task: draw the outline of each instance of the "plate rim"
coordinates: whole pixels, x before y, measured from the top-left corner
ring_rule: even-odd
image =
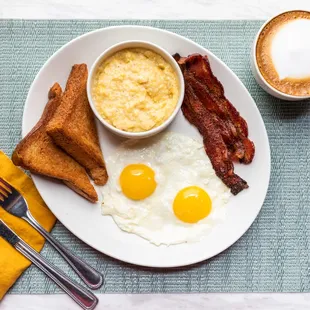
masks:
[[[262,204],[249,224],[238,236],[235,241],[229,242],[227,246],[221,250],[219,250],[212,255],[203,258],[199,256],[194,260],[180,264],[148,264],[138,263],[128,259],[121,258],[113,254],[104,252],[97,246],[86,241],[81,237],[77,235],[55,215],[54,211],[49,208],[55,216],[62,224],[68,230],[77,238],[89,246],[103,254],[118,260],[132,265],[145,267],[158,268],[172,268],[188,266],[203,262],[224,252],[240,239],[249,229],[257,218],[262,208],[268,192],[270,182],[271,170],[271,153],[269,139],[265,124],[261,114],[251,94],[240,79],[235,73],[225,62],[208,49],[188,38],[168,30],[155,27],[138,25],[117,25],[97,29],[87,32],[71,40],[62,46],[57,50],[47,59],[38,72],[32,82],[27,95],[23,111],[22,122],[22,139],[28,132],[25,127],[26,127],[25,111],[27,110],[30,103],[30,95],[33,91],[34,86],[42,72],[49,63],[71,44],[97,32],[104,32],[109,30],[118,29],[140,28],[153,30],[175,36],[192,44],[197,47],[201,48],[206,51],[207,54],[213,57],[233,75],[245,92],[249,95],[253,102],[253,107],[259,115],[261,124],[264,130],[263,135],[265,136],[267,145],[267,154],[268,161],[265,167],[266,172],[268,175],[265,194],[262,200]],[[39,192],[40,192],[37,186],[38,179],[36,174],[31,173],[32,178]]]

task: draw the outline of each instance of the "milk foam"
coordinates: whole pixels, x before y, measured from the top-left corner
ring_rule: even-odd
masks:
[[[309,77],[310,75],[310,19],[296,19],[298,20],[293,20],[283,25],[275,35],[272,41],[271,48],[271,55],[274,66],[281,80],[285,78],[295,78],[299,79]]]

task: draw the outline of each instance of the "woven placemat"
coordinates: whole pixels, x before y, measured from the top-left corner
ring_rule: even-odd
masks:
[[[257,85],[250,71],[249,55],[251,43],[262,22],[258,21],[77,21],[29,21],[1,20],[0,25],[0,148],[10,155],[20,136],[23,107],[29,87],[39,69],[52,54],[65,43],[84,33],[95,29],[116,25],[128,24],[152,26],[169,30],[189,38],[209,49],[224,61],[239,77],[253,96],[265,122],[270,140],[272,159],[272,172],[268,194],[260,215],[246,234],[235,244],[223,253],[208,261],[185,268],[179,268],[171,270],[156,270],[132,266],[115,260],[97,252],[81,242],[58,223],[52,233],[63,243],[91,264],[103,272],[106,280],[100,291],[110,293],[169,293],[192,292],[304,292],[310,290],[310,278],[309,274],[310,258],[309,244],[310,240],[309,161],[310,155],[310,102],[285,103],[271,97],[262,91]],[[44,293],[57,293],[61,291],[35,267],[30,267],[12,289],[11,293],[25,294]],[[66,263],[47,244],[42,253],[71,276],[78,280]]]

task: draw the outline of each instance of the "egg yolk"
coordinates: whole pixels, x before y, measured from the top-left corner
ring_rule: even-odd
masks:
[[[125,167],[122,172],[119,179],[121,188],[125,196],[133,200],[141,200],[146,198],[152,194],[155,190],[157,185],[155,179],[155,174],[153,170],[149,166],[142,164],[132,164]]]
[[[184,222],[189,223],[195,223],[201,220],[209,215],[211,211],[212,207],[212,202],[207,192],[199,187],[195,186],[191,186],[183,189],[179,191],[174,200],[173,205],[173,211],[177,218]]]

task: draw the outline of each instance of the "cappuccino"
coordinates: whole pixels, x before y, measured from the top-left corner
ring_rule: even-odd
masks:
[[[259,36],[256,46],[256,59],[259,70],[266,82],[279,91],[294,96],[306,96],[310,95],[310,12],[302,11],[291,11],[282,14],[274,18],[264,27]]]

